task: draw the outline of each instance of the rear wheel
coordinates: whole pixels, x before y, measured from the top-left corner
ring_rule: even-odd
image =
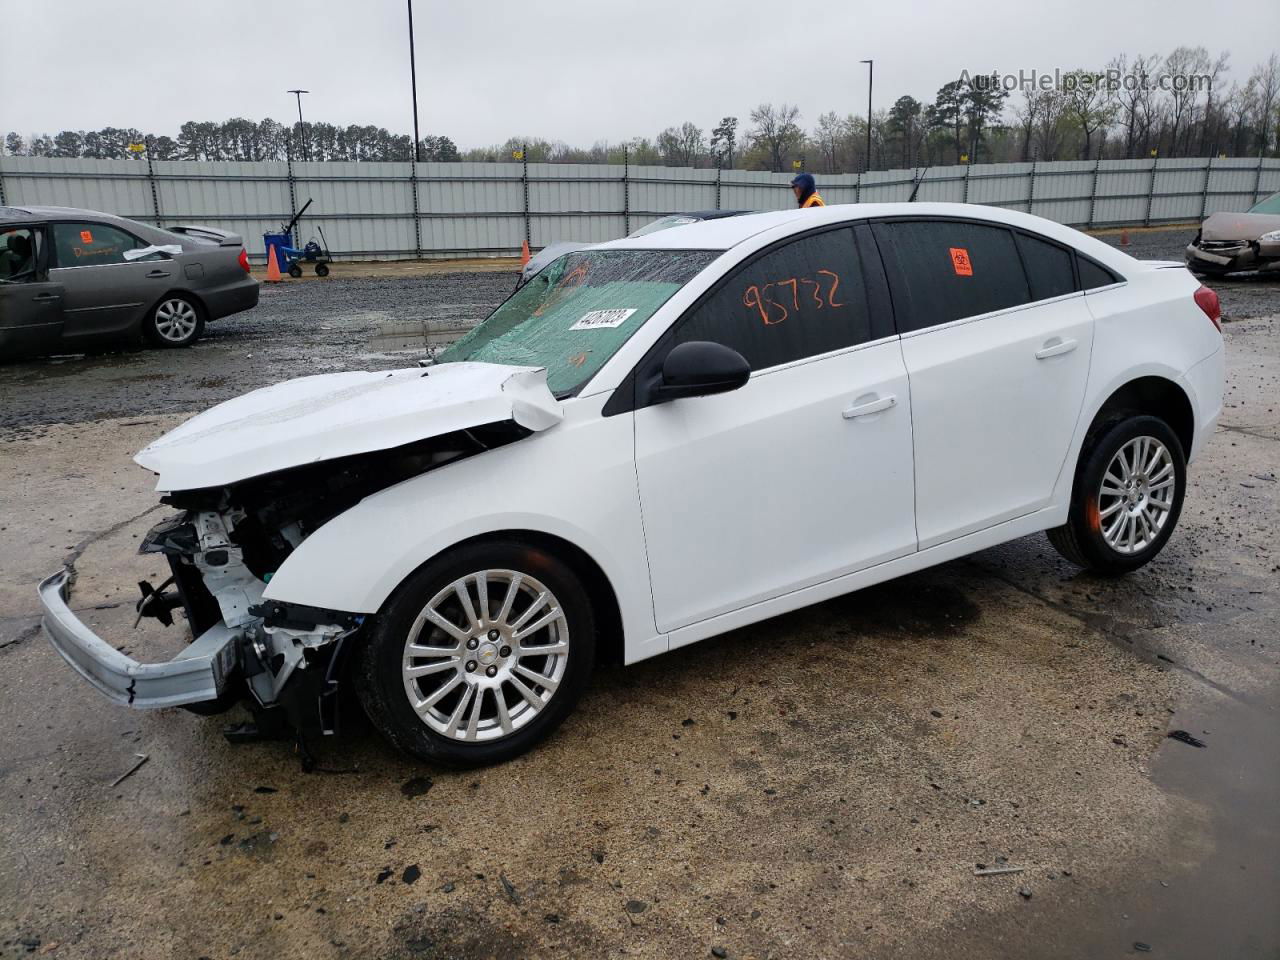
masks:
[[[478,766],[502,762],[523,753],[552,732],[572,710],[592,671],[595,653],[595,622],[589,599],[577,574],[554,555],[517,539],[468,545],[434,560],[409,577],[383,606],[356,669],[356,689],[371,720],[392,743],[416,757],[456,766]]]
[[[1164,421],[1152,416],[1136,415],[1104,423],[1086,442],[1077,469],[1067,524],[1047,532],[1051,542],[1066,559],[1102,574],[1120,574],[1139,568],[1155,557],[1170,537],[1179,517],[1185,491],[1186,476],[1185,455],[1177,436]]]
[[[287,271],[290,277],[297,279],[303,277],[303,271],[301,267],[298,263],[294,262],[289,267]]]
[[[178,295],[171,295],[163,299],[154,306],[144,325],[144,332],[148,340],[158,346],[168,348],[188,347],[198,340],[204,328],[204,318],[200,306],[190,297]]]

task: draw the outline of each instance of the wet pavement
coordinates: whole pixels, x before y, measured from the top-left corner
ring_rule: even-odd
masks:
[[[306,774],[288,743],[231,746],[219,735],[225,721],[174,711],[133,713],[102,701],[50,650],[35,620],[34,583],[69,557],[78,573],[72,604],[85,620],[139,658],[168,656],[181,641],[175,629],[131,629],[134,582],[156,572],[135,542],[158,516],[149,478],[129,455],[195,409],[261,384],[314,371],[407,365],[423,344],[485,314],[512,283],[499,273],[355,279],[266,290],[260,311],[213,327],[209,341],[182,353],[113,353],[0,367],[0,709],[7,725],[0,761],[0,956],[171,958],[290,957],[450,958],[583,956],[726,957],[1260,957],[1280,954],[1280,812],[1280,635],[1276,586],[1280,572],[1280,283],[1250,279],[1216,283],[1228,314],[1229,392],[1221,426],[1196,464],[1179,528],[1159,559],[1132,576],[1109,581],[1075,571],[1038,535],[634,665],[600,670],[580,709],[545,747],[500,768],[459,774],[413,763],[390,749],[358,719],[343,736],[315,744],[322,770]],[[1182,237],[1133,234],[1134,255],[1172,259]]]

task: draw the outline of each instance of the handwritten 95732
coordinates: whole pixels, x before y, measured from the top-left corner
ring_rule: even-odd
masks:
[[[813,277],[795,277],[771,282],[761,286],[754,283],[745,288],[742,297],[744,306],[757,312],[762,323],[769,326],[782,323],[794,314],[831,308],[837,309],[846,305],[836,299],[840,278],[835,272],[819,268]]]

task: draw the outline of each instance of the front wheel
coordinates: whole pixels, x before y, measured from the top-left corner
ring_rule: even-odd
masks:
[[[455,766],[479,766],[511,760],[550,734],[569,714],[590,677],[595,658],[595,619],[585,588],[572,568],[544,549],[515,539],[467,545],[432,561],[411,575],[383,606],[356,668],[356,688],[369,718],[394,745],[419,758]]]
[[[1156,556],[1169,539],[1180,515],[1186,484],[1185,456],[1180,441],[1163,419],[1140,415],[1113,421],[1099,429],[1096,436],[1087,440],[1077,470],[1067,524],[1047,532],[1051,543],[1067,560],[1100,573],[1119,574],[1138,569]]]
[[[174,295],[164,298],[153,308],[144,325],[145,337],[155,345],[167,348],[187,347],[198,340],[204,328],[204,319],[200,306],[187,297]]]

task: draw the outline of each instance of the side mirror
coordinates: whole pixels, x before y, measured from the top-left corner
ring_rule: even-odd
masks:
[[[719,343],[704,341],[692,341],[676,345],[663,361],[661,381],[652,391],[652,398],[659,402],[682,398],[702,396],[727,392],[738,389],[748,381],[751,369],[745,358],[736,351]]]

